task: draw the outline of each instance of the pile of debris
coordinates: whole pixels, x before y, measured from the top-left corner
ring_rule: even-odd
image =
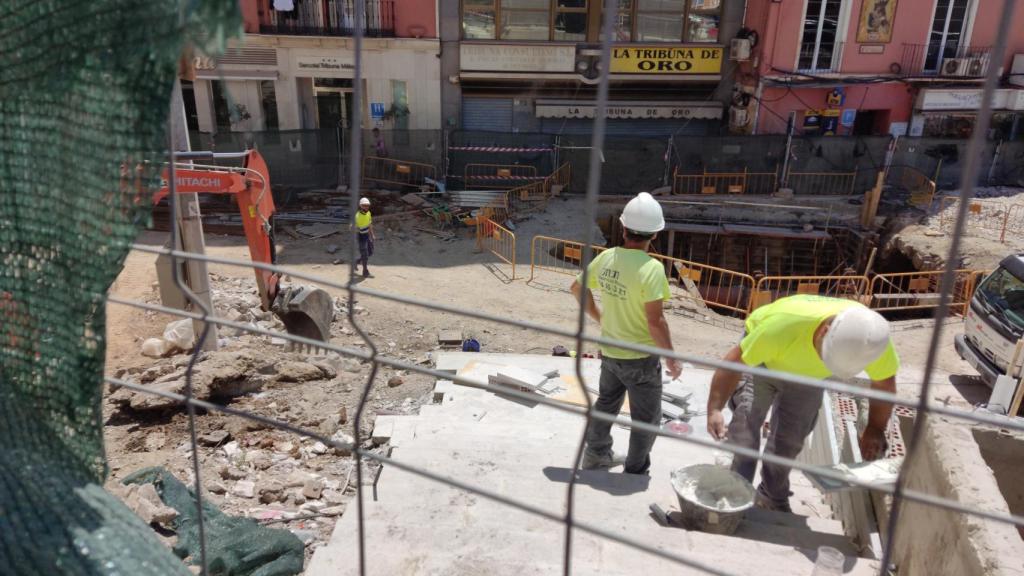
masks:
[[[280,351],[269,355],[245,343],[235,342],[221,349],[199,354],[192,375],[192,393],[195,398],[223,400],[261,391],[271,383],[297,383],[318,380],[332,380],[338,378],[340,372],[358,373],[362,371],[361,363],[354,359],[335,356],[308,356]],[[187,383],[186,378],[191,356],[180,356],[148,366],[119,370],[115,375],[119,378],[142,384],[158,392],[184,394]],[[136,410],[162,410],[179,404],[175,399],[121,387],[113,387],[108,400],[116,406]]]

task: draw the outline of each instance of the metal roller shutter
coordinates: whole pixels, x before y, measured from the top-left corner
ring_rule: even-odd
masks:
[[[513,100],[509,98],[498,98],[464,97],[462,103],[462,121],[464,130],[473,131],[512,132],[513,116]]]

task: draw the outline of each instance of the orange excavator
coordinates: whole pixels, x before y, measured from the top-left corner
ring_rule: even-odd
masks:
[[[176,154],[177,159],[219,159],[242,158],[243,167],[228,167],[192,164],[175,164],[174,189],[178,194],[197,193],[233,194],[237,202],[251,258],[255,263],[276,264],[273,219],[275,211],[267,165],[263,157],[255,149],[238,153],[188,152]],[[282,287],[279,273],[255,267],[256,281],[263,311],[271,311],[281,319],[289,333],[326,342],[330,337],[330,325],[334,315],[333,303],[329,294],[321,289],[308,286]],[[171,192],[169,184],[169,171],[165,167],[162,177],[162,184],[153,197],[154,206]]]

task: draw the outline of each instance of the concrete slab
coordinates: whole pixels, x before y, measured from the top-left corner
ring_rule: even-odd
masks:
[[[560,574],[565,529],[563,525],[385,464],[378,486],[376,503],[367,496],[366,527],[369,574],[499,575]],[[395,418],[392,443],[399,441],[392,458],[558,514],[564,513],[568,482],[585,423],[581,416],[539,404],[531,406],[511,401],[482,389],[453,386],[441,403],[422,407],[420,415]],[[739,574],[810,574],[817,545],[832,545],[852,556],[855,552],[836,521],[814,518],[814,510],[799,508],[807,516],[752,514],[734,538],[659,526],[647,510],[652,501],[667,510],[679,509],[677,498],[668,480],[671,469],[689,464],[723,461],[723,453],[671,438],[659,438],[653,447],[651,476],[626,475],[616,471],[585,471],[580,474],[575,499],[577,519],[626,537]],[[697,574],[701,572],[578,530],[573,535],[573,574]],[[355,506],[335,526],[331,541],[316,551],[306,573],[312,576],[358,573]],[[517,366],[542,373],[556,368],[563,374],[574,374],[572,358],[464,353],[441,353],[438,364],[458,371],[471,361]],[[711,371],[687,368],[682,381],[671,385],[678,394],[692,394],[691,406],[703,408]],[[820,495],[804,478],[793,474],[794,503],[820,501]],[[850,557],[844,574],[876,574],[877,568],[868,560]],[[613,425],[612,434],[617,448],[625,451],[630,431]],[[693,419],[694,435],[706,436],[704,419]],[[600,365],[592,360],[587,368],[595,377]]]
[[[393,436],[395,426],[395,422],[398,417],[391,415],[382,415],[376,417],[371,437],[372,442],[376,445],[380,445],[388,442]]]

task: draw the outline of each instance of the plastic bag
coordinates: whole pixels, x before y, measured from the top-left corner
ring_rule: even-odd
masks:
[[[178,349],[187,350],[192,349],[194,342],[193,320],[187,318],[169,323],[166,327],[163,336],[166,341]]]

